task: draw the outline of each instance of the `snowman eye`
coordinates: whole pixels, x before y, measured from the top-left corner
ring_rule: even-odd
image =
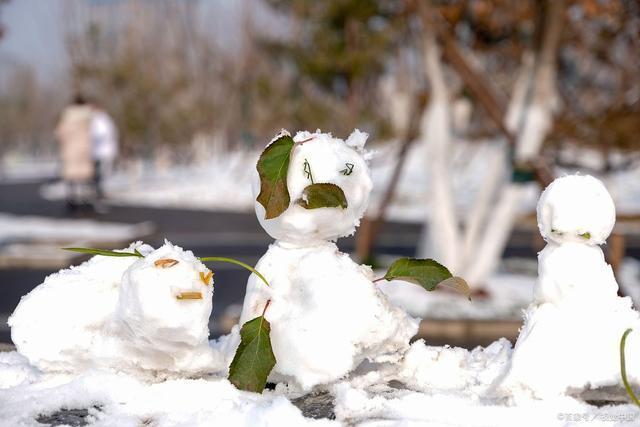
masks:
[[[310,180],[312,184],[314,183],[310,165],[307,159],[305,158],[303,165],[303,174],[304,172],[306,178]]]
[[[340,173],[346,176],[348,176],[352,174],[353,172],[354,164],[350,163],[345,163],[346,168],[340,170]]]

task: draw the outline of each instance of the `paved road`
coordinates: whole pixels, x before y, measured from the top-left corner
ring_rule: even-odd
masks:
[[[154,246],[160,245],[165,238],[202,256],[228,256],[237,258],[254,265],[273,240],[262,230],[254,214],[247,214],[186,210],[112,206],[107,214],[101,216],[89,212],[78,216],[103,221],[131,223],[150,221],[155,225],[155,232],[143,239]],[[63,202],[42,200],[38,195],[40,183],[0,184],[0,212],[4,212],[22,215],[36,215],[60,218],[69,218]],[[54,271],[46,269],[6,268],[0,270],[0,325],[5,324],[5,317],[13,311],[20,298]],[[248,273],[244,270],[226,264],[214,266],[217,284],[214,303],[214,324],[228,306],[241,303]],[[382,229],[375,253],[399,256],[409,256],[414,254],[420,228],[419,224],[387,223]],[[518,231],[513,234],[505,255],[524,257],[535,257],[536,248],[532,246],[532,232]],[[339,240],[338,245],[344,251],[349,252],[353,250],[355,239],[351,237]],[[0,342],[9,340],[8,329],[0,327]],[[640,244],[636,244],[629,253],[640,258]]]

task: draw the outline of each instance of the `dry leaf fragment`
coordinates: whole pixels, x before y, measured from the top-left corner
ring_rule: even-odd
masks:
[[[200,292],[181,292],[175,297],[179,300],[195,300],[202,299],[202,293]]]
[[[209,270],[206,274],[202,272],[199,273],[201,281],[207,286],[209,285],[211,280],[213,276],[213,271]]]
[[[173,259],[165,258],[167,259],[160,259],[154,262],[155,267],[165,268],[169,268],[177,264],[178,262],[177,260]]]

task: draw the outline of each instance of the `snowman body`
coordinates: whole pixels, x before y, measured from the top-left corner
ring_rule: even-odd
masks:
[[[399,360],[408,347],[409,340],[417,331],[418,322],[410,317],[401,309],[391,306],[384,295],[373,282],[372,269],[356,264],[331,241],[353,233],[366,208],[372,185],[367,164],[363,156],[363,147],[366,135],[356,131],[346,142],[321,133],[298,133],[293,141],[307,141],[293,150],[287,181],[292,203],[282,215],[273,219],[264,219],[264,209],[256,202],[256,213],[264,229],[276,240],[255,267],[271,283],[269,288],[253,275],[249,278],[240,323],[242,324],[263,314],[270,323],[272,348],[277,361],[270,377],[271,381],[287,381],[307,390],[318,384],[329,383],[346,375],[366,359],[372,362],[391,362]],[[347,209],[337,208],[305,209],[294,202],[310,182],[312,176],[315,183],[333,183],[343,188],[348,205]],[[254,187],[256,194],[259,186],[256,179]],[[263,311],[268,300],[269,308]]]
[[[539,253],[538,280],[534,289],[534,300],[525,312],[524,323],[514,349],[510,367],[498,387],[509,394],[527,393],[542,398],[569,393],[578,394],[584,390],[620,385],[619,348],[620,337],[628,327],[637,327],[639,317],[628,297],[622,298],[617,295],[618,287],[611,266],[606,263],[600,244],[604,243],[615,223],[615,209],[612,200],[602,183],[591,176],[572,175],[557,179],[542,193],[537,210],[539,228],[548,245]],[[629,367],[632,377],[640,374],[640,360],[635,337],[629,337]]]

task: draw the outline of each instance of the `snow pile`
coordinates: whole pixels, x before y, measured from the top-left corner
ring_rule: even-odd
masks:
[[[271,301],[265,315],[271,326],[271,342],[277,362],[271,374],[271,380],[287,380],[307,390],[318,384],[328,383],[343,377],[365,360],[377,362],[391,362],[399,360],[408,347],[409,339],[416,334],[418,323],[402,310],[391,306],[384,295],[372,281],[372,271],[355,263],[328,240],[352,234],[366,208],[372,184],[363,148],[367,135],[356,130],[346,142],[322,133],[298,133],[293,140],[305,142],[293,148],[287,181],[292,202],[301,196],[303,188],[312,183],[303,166],[306,160],[314,182],[338,184],[343,190],[348,204],[348,209],[330,208],[305,209],[294,202],[278,217],[266,221],[263,207],[256,201],[256,212],[263,227],[276,240],[255,267],[270,281],[269,289],[252,275],[248,282],[241,319],[241,324],[261,315],[267,302]],[[254,184],[256,194],[260,186]]]
[[[306,419],[293,403],[301,398],[284,386],[259,394],[239,391],[226,380],[213,377],[197,379],[170,379],[160,382],[148,382],[120,373],[89,371],[73,376],[57,373],[44,374],[36,371],[17,353],[0,353],[0,425],[38,425],[35,420],[41,415],[50,415],[62,409],[88,409],[86,421],[99,426],[131,426],[146,425],[169,426],[207,426],[214,422],[224,425],[243,426],[337,426],[342,425],[375,426],[405,425],[488,426],[569,426],[587,420],[593,425],[629,425],[640,420],[640,412],[632,405],[603,406],[599,408],[568,396],[560,396],[546,400],[520,399],[516,405],[487,393],[488,387],[504,370],[510,351],[510,345],[502,339],[485,348],[478,348],[471,351],[456,348],[428,347],[421,341],[415,342],[401,365],[388,365],[359,374],[320,390],[330,392],[326,412],[334,412],[335,421]]]
[[[22,299],[9,321],[13,340],[21,354],[27,357],[31,364],[45,371],[62,371],[77,372],[92,368],[103,367],[121,371],[138,372],[193,373],[225,369],[222,358],[208,346],[208,322],[212,307],[213,284],[209,270],[195,258],[192,254],[168,243],[155,251],[150,246],[136,243],[124,250],[130,252],[136,248],[145,258],[96,256],[81,265],[52,275]]]
[[[463,390],[470,395],[479,395],[484,393],[498,376],[503,373],[509,362],[511,355],[511,343],[507,340],[502,338],[485,348],[479,347],[471,351],[461,348],[457,348],[430,346],[425,345],[424,339],[414,342],[403,360],[397,379],[403,382],[409,389],[427,392],[434,389],[443,390]]]
[[[23,241],[35,240],[40,241],[99,241],[103,242],[128,241],[151,232],[153,227],[150,223],[128,224],[109,222],[101,222],[83,219],[73,220],[31,216],[19,216],[0,213],[0,242]]]
[[[121,373],[90,371],[75,376],[29,373],[28,363],[16,363],[17,353],[0,353],[0,424],[4,426],[39,425],[35,420],[42,415],[50,415],[62,409],[88,409],[89,416],[84,419],[92,425],[107,426],[138,426],[143,425],[166,426],[208,426],[212,424],[230,426],[268,426],[277,425],[314,426],[339,425],[335,422],[310,420],[303,417],[299,410],[288,401],[286,397],[274,392],[266,392],[262,395],[239,391],[225,379],[207,378],[194,380],[176,379],[155,383],[148,383]],[[7,383],[5,370],[11,372],[15,378]]]
[[[613,202],[601,183],[593,177],[574,175],[558,179],[545,190],[538,205],[539,228],[548,245],[539,253],[539,278],[534,289],[534,300],[525,313],[525,322],[515,347],[509,371],[499,385],[500,392],[509,395],[523,391],[540,397],[557,396],[572,390],[576,392],[620,384],[619,341],[624,331],[631,326],[638,329],[640,316],[632,307],[632,299],[617,297],[618,287],[611,268],[605,261],[602,251],[597,245],[604,241],[613,227],[615,216]],[[628,338],[629,371],[636,382],[640,377],[640,342],[636,332]]]

